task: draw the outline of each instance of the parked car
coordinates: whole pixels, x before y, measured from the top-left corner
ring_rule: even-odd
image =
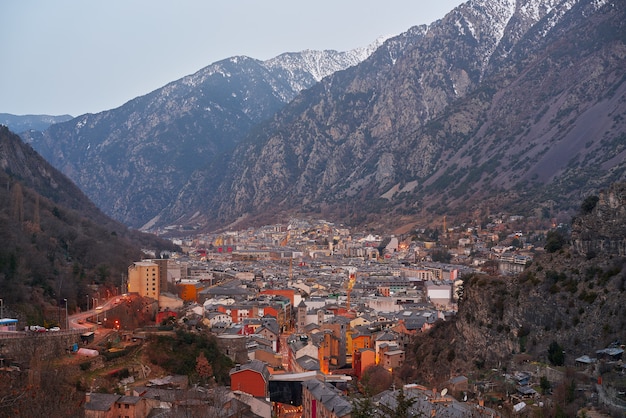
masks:
[[[33,332],[45,332],[47,331],[46,328],[38,325],[34,325],[29,327],[29,330]]]

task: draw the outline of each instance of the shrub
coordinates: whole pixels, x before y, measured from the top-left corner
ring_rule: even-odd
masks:
[[[546,244],[544,248],[549,253],[554,253],[562,249],[566,241],[564,236],[558,231],[549,231],[547,235]]]
[[[548,349],[548,358],[551,363],[556,366],[561,366],[564,364],[565,356],[562,347],[554,340],[550,345]]]

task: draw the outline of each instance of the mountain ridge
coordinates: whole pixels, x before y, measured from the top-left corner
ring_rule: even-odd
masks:
[[[282,198],[271,198],[280,191],[284,195],[295,194],[288,198],[305,206],[313,199],[332,196],[335,208],[330,210],[344,219],[350,212],[369,211],[378,217],[381,207],[388,209],[394,205],[385,205],[378,199],[393,187],[397,187],[409,194],[421,183],[424,191],[406,197],[414,200],[406,210],[423,213],[420,200],[441,200],[442,190],[450,186],[453,178],[458,179],[462,187],[452,187],[449,191],[455,200],[462,196],[453,195],[467,192],[486,175],[497,172],[507,149],[497,144],[503,138],[493,137],[494,133],[512,138],[508,120],[516,123],[515,130],[527,130],[521,124],[533,125],[532,121],[515,120],[517,112],[506,102],[509,98],[524,103],[526,91],[515,91],[515,94],[495,93],[500,88],[513,86],[518,65],[527,65],[526,71],[539,71],[544,59],[532,54],[529,38],[533,38],[533,47],[542,40],[546,45],[546,28],[556,28],[550,42],[559,36],[559,30],[568,26],[568,18],[584,26],[583,13],[593,14],[596,9],[594,2],[567,2],[553,8],[546,8],[546,15],[529,28],[527,35],[521,36],[513,29],[510,38],[501,38],[511,45],[516,45],[507,55],[516,59],[503,68],[499,57],[490,60],[509,73],[508,80],[493,69],[495,75],[485,81],[479,63],[469,59],[473,54],[463,55],[455,61],[457,68],[450,71],[425,71],[422,76],[434,78],[425,84],[421,76],[416,80],[414,66],[446,59],[436,54],[446,50],[441,43],[441,38],[464,45],[473,45],[473,38],[454,38],[431,35],[435,30],[446,31],[457,27],[453,23],[462,7],[458,8],[443,19],[438,28],[429,27],[425,33],[432,36],[413,50],[406,53],[402,61],[396,62],[392,70],[398,74],[394,81],[386,79],[383,87],[369,87],[377,84],[361,81],[362,100],[353,102],[347,94],[358,76],[350,80],[350,87],[341,86],[337,88],[337,98],[331,98],[331,89],[339,84],[342,74],[305,92],[280,113],[286,127],[276,125],[267,129],[270,135],[250,141],[266,141],[263,147],[255,145],[236,153],[233,162],[246,161],[246,167],[233,165],[228,171],[251,173],[224,186],[220,199],[226,202],[218,212],[235,207],[240,214],[259,207],[279,209]],[[305,123],[315,125],[310,138],[301,139],[309,132],[300,128],[298,104],[300,100],[315,103],[308,108],[320,110]],[[342,139],[342,125],[356,113],[363,111],[370,112],[370,118],[355,119],[366,123],[346,128],[347,140]],[[454,75],[459,80],[468,80],[466,91],[475,90],[472,96],[456,98],[457,90]],[[288,153],[298,157],[301,162],[294,176],[285,157]],[[564,88],[574,89],[557,79],[560,68],[556,68],[548,75]],[[332,111],[345,111],[337,115],[326,112],[322,106],[334,100]],[[429,202],[429,211],[443,215],[449,208],[438,208]],[[278,176],[263,171],[266,166],[281,167]],[[473,155],[459,155],[458,148],[464,143],[468,153],[474,147]],[[361,198],[353,204],[347,201],[359,193],[365,193],[366,199]],[[613,64],[619,66],[624,63],[619,52],[620,44]],[[324,210],[322,201],[310,210],[317,213]],[[492,114],[489,124],[479,121],[478,117],[489,117],[487,110]],[[358,67],[363,68],[376,58],[376,53]],[[317,147],[305,158],[302,153],[310,146]],[[570,59],[575,63],[577,51],[570,49]],[[615,11],[609,4],[605,9],[608,17]],[[475,141],[491,141],[485,149]],[[515,165],[517,155],[510,155],[506,157]],[[568,36],[578,36],[576,29],[569,29]],[[538,144],[528,158],[536,158]],[[530,109],[536,119],[541,109]],[[620,23],[616,20],[608,27],[619,28]],[[298,132],[285,139],[281,136],[288,132]],[[611,134],[619,133],[621,127],[615,126]],[[614,96],[619,105],[622,91]],[[506,190],[515,190],[514,184],[507,184]],[[295,107],[293,120],[287,113]],[[511,201],[526,199],[512,195]],[[342,147],[342,142],[353,141],[350,145]],[[542,192],[540,183],[533,192]],[[551,52],[558,56],[558,49],[552,48]],[[619,174],[602,184],[619,178]],[[423,60],[411,59],[418,54]],[[368,136],[371,147],[365,146]],[[389,98],[379,98],[385,95],[385,87]],[[343,166],[349,166],[341,171],[336,168]],[[406,93],[421,90],[421,94]],[[446,112],[446,117],[434,120]],[[617,72],[609,68],[609,75]],[[321,165],[311,167],[318,160]],[[480,199],[489,193],[480,193]],[[569,116],[573,121],[578,114]],[[343,204],[337,196],[345,198]],[[298,195],[295,189],[305,192]],[[431,59],[427,52],[435,54]],[[349,204],[347,210],[340,207]],[[607,123],[598,124],[599,129]],[[511,177],[523,175],[512,173]],[[572,74],[582,79],[581,74]],[[519,61],[525,57],[526,63]],[[498,132],[488,132],[495,128]],[[357,154],[367,149],[371,151]],[[463,160],[463,167],[458,167]]]
[[[148,102],[142,119],[152,120],[161,132],[153,137],[154,128],[137,130],[130,144],[123,144],[118,125],[135,123],[131,118],[121,118],[117,124],[83,122],[93,131],[101,130],[119,149],[116,156],[102,150],[81,160],[86,145],[83,138],[64,130],[70,141],[52,141],[57,126],[51,127],[43,141],[32,139],[32,144],[61,165],[81,186],[107,204],[105,210],[135,226],[162,228],[169,225],[212,229],[238,222],[269,222],[287,214],[322,216],[353,224],[400,223],[442,216],[467,216],[466,206],[485,214],[491,210],[511,210],[551,217],[565,216],[582,197],[625,176],[620,132],[624,132],[624,69],[623,5],[589,0],[501,0],[497,1],[471,0],[430,25],[415,26],[397,37],[389,38],[364,61],[331,74],[298,93],[285,107],[278,86],[288,90],[288,76],[281,72],[259,91],[254,77],[242,76],[237,93],[263,106],[243,102],[233,90],[223,89],[219,107],[231,106],[220,132],[207,144],[206,139],[216,125],[187,113],[205,96],[202,90],[188,90],[189,97],[168,111],[166,96],[185,86],[175,82],[152,94],[162,99]],[[219,62],[220,78],[233,85],[234,74],[244,74],[261,65],[253,59],[236,58]],[[116,162],[125,155],[133,162],[126,165]],[[147,185],[151,177],[159,180],[159,187]]]
[[[150,93],[132,100],[118,108],[96,114],[85,114],[70,121],[52,126],[45,133],[25,132],[21,136],[55,166],[71,178],[106,212],[132,226],[139,227],[158,214],[167,203],[175,200],[182,185],[198,171],[205,170],[209,164],[217,164],[218,170],[213,173],[219,175],[219,163],[241,138],[258,123],[269,118],[299,92],[295,90],[317,83],[317,78],[357,63],[370,49],[348,52],[325,51],[317,53],[287,54],[264,62],[248,57],[233,57],[212,64],[191,75],[182,78]],[[315,74],[310,73],[306,66],[315,69]]]
[[[4,303],[30,316],[28,320],[32,323],[43,323],[43,312],[51,306],[58,306],[63,299],[67,299],[71,310],[82,304],[89,285],[95,283],[111,290],[119,288],[121,278],[130,263],[143,258],[142,249],[151,249],[158,254],[162,251],[174,251],[177,247],[155,236],[130,230],[125,226],[102,213],[69,179],[54,168],[6,127],[0,125],[0,180],[4,186],[0,189],[0,234],[3,244],[0,250],[0,289]]]
[[[7,126],[14,132],[23,132],[29,130],[43,131],[53,124],[64,122],[71,120],[74,117],[70,115],[17,115],[6,113],[0,113],[0,124]]]

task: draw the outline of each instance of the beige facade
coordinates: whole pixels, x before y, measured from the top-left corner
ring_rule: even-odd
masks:
[[[156,263],[149,261],[134,262],[128,269],[128,291],[131,293],[137,293],[141,296],[148,297],[158,300],[160,292],[160,280],[159,267]]]

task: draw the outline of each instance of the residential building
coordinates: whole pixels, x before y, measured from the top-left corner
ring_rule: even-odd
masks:
[[[231,388],[232,391],[241,391],[249,394],[255,397],[260,397],[264,398],[268,396],[268,383],[270,375],[266,365],[262,361],[256,360],[252,360],[251,362],[238,366],[230,370]]]
[[[352,410],[352,405],[343,395],[343,393],[330,384],[313,379],[302,382],[303,392],[302,390],[303,414],[303,418],[350,418]]]
[[[143,297],[149,297],[157,301],[160,293],[160,286],[159,265],[151,261],[141,261],[139,262],[134,262],[128,269],[128,291],[131,293],[136,293]]]
[[[354,352],[352,360],[352,367],[356,376],[359,380],[363,376],[364,372],[367,368],[376,364],[376,351],[372,348],[360,348]]]

